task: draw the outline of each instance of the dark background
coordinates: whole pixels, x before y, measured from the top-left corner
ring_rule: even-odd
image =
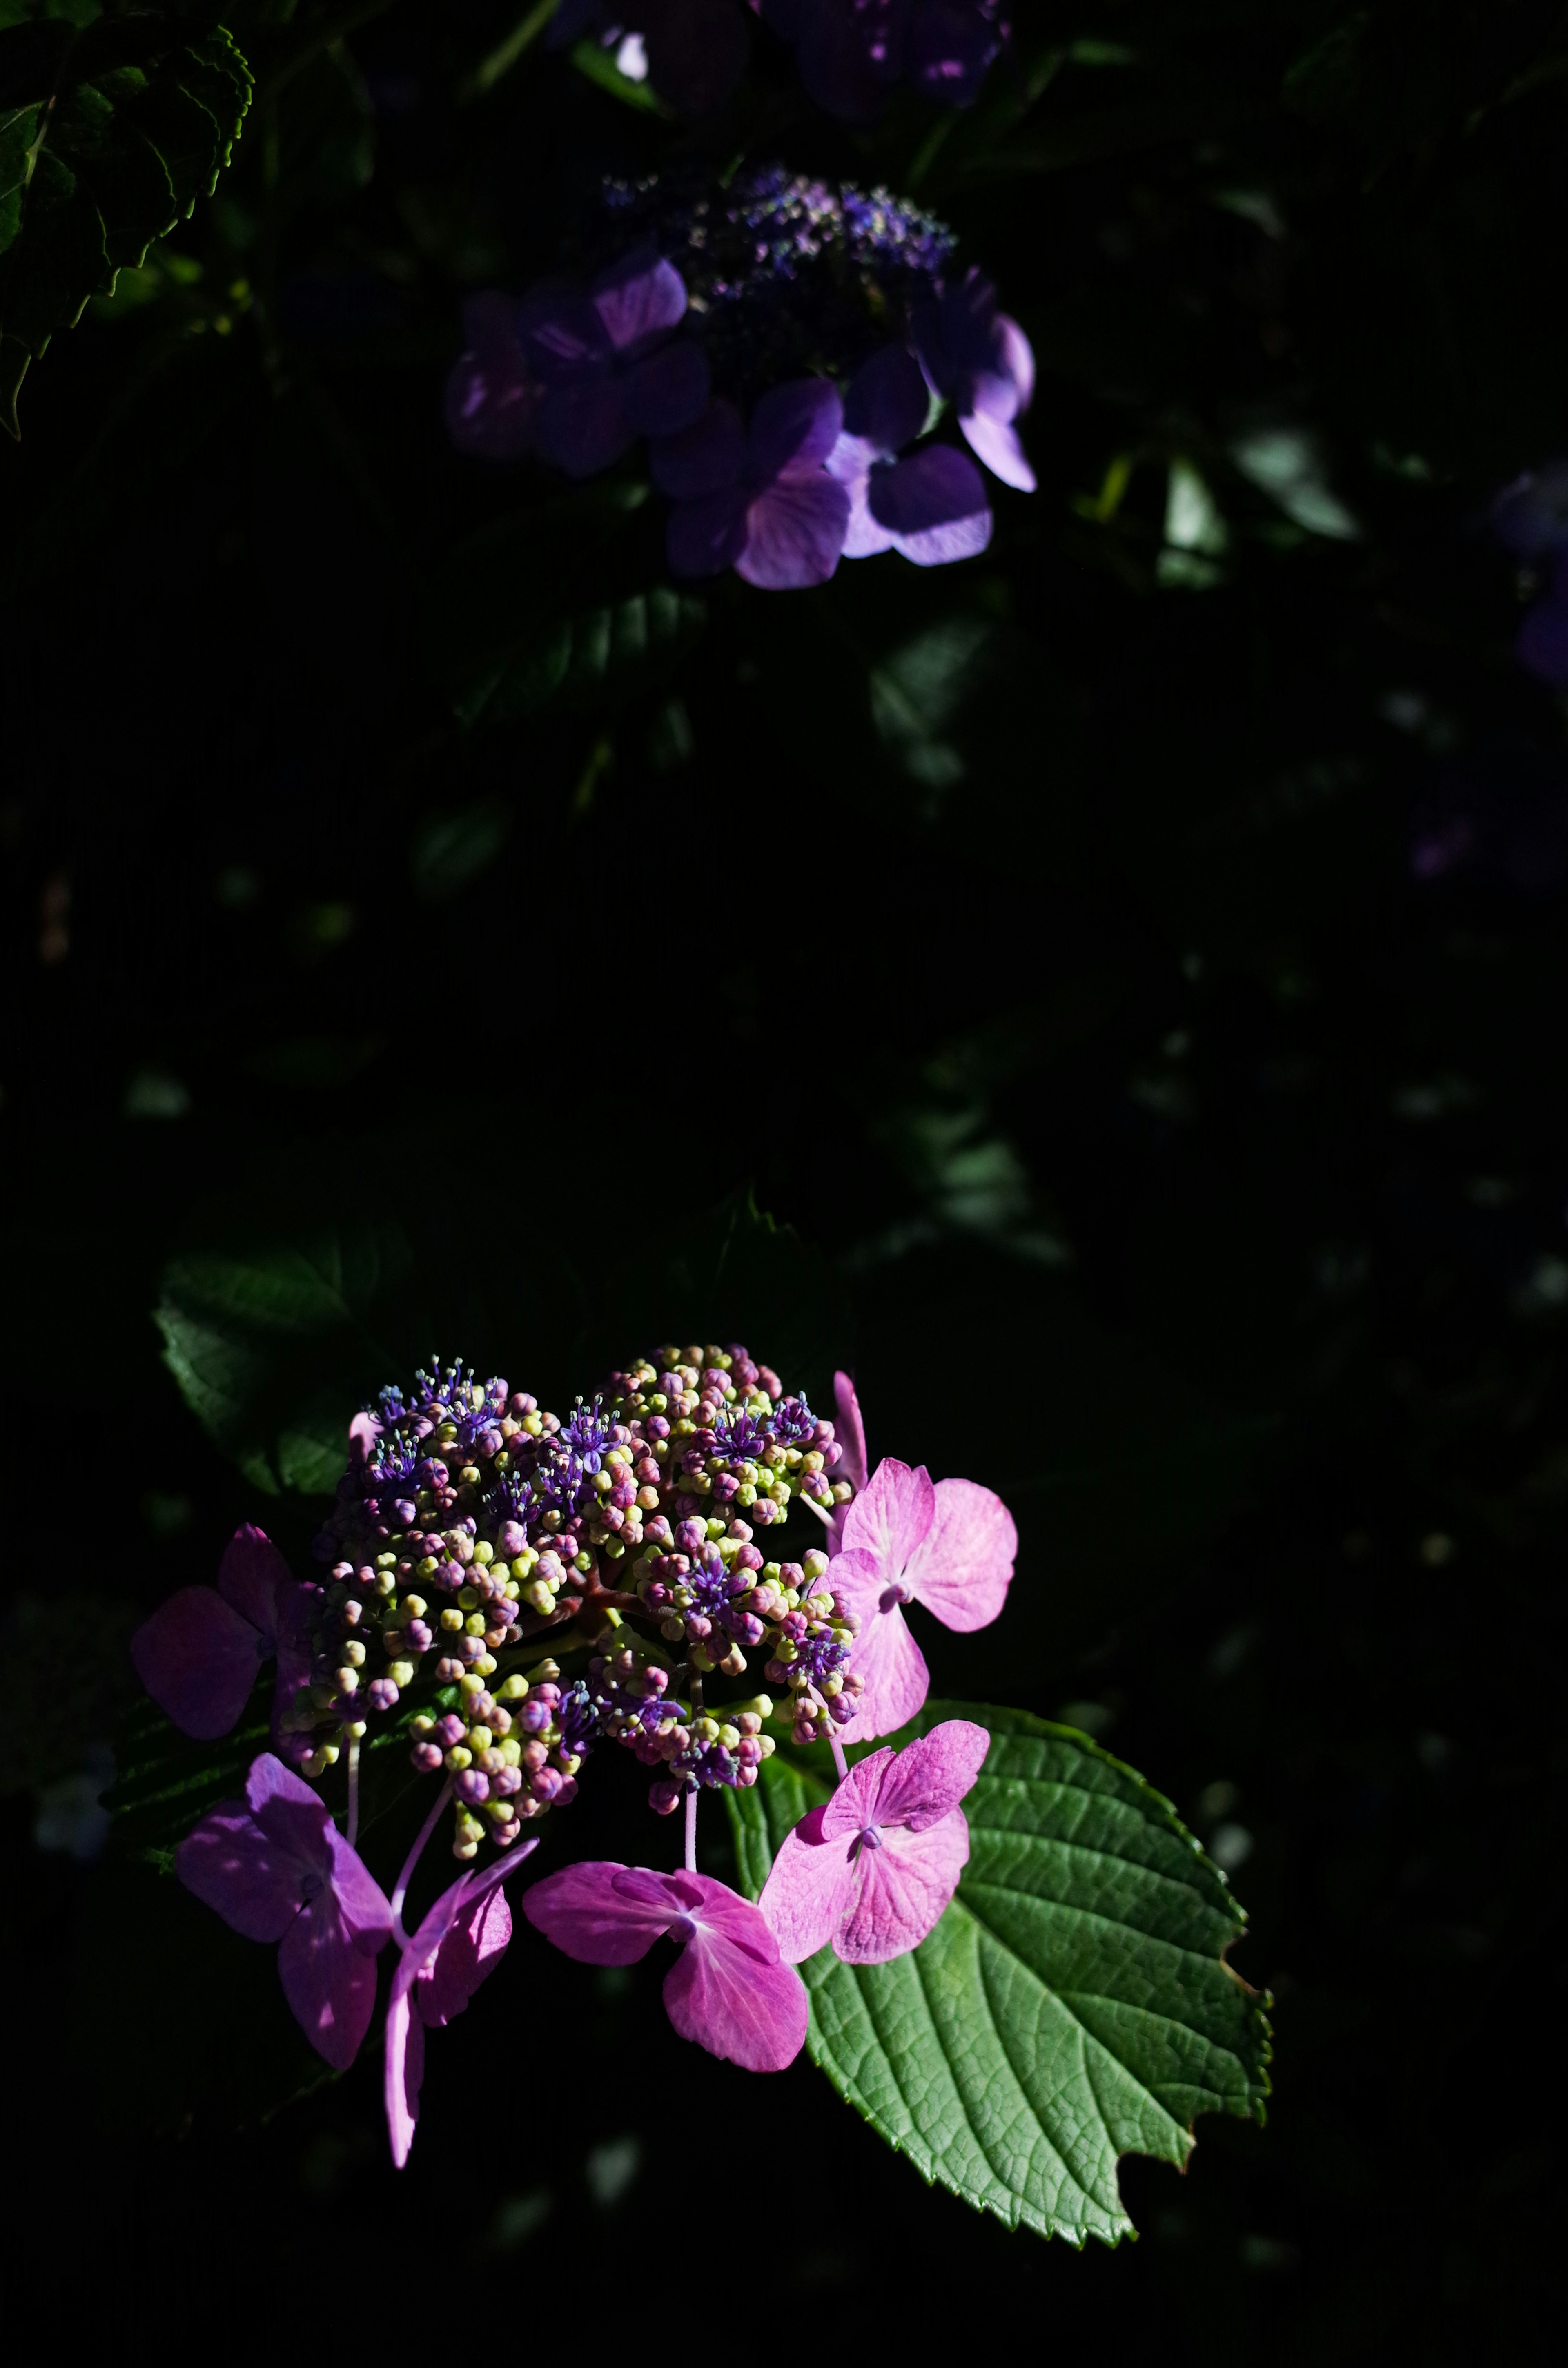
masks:
[[[20,447],[0,450],[4,1156],[9,2283],[130,2355],[198,2332],[230,2350],[440,2339],[827,2349],[954,2328],[990,2347],[1331,2360],[1546,2358],[1542,2280],[1565,2231],[1553,2071],[1568,1975],[1562,1894],[1567,778],[1562,706],[1511,659],[1524,579],[1485,531],[1492,491],[1564,441],[1565,12],[1551,5],[1018,5],[1020,66],[944,136],[911,97],[869,134],[813,116],[774,44],[721,123],[692,131],[626,104],[538,47],[478,97],[462,94],[520,7],[311,7],[230,15],[259,94],[221,189],[28,373]],[[477,1316],[459,1347],[543,1394],[589,1385],[572,1350],[615,1318],[621,1272],[744,1185],[815,1248],[879,1449],[997,1486],[1018,1515],[1021,1563],[1005,1622],[971,1640],[924,1634],[938,1689],[1069,1717],[1145,1772],[1228,1867],[1254,1920],[1237,1964],[1276,1997],[1275,2092],[1266,2130],[1207,2121],[1188,2175],[1131,2160],[1122,2181],[1142,2240],[1112,2254],[1009,2235],[919,2184],[801,2063],[762,2092],[667,2037],[655,1977],[586,1976],[519,1937],[500,1976],[514,2030],[504,2059],[472,2016],[437,2042],[411,2169],[386,2167],[374,2061],[238,2134],[213,2100],[156,2090],[161,1941],[116,1915],[114,1861],[36,1848],[39,1813],[125,1709],[128,1629],[253,1517],[303,1551],[310,1507],[262,1499],[202,1432],[160,1360],[159,1275],[191,1244],[397,1210],[426,1262],[426,1305]],[[723,581],[653,660],[598,670],[582,620],[663,584],[656,505],[589,533],[545,472],[460,461],[439,419],[463,291],[549,269],[599,172],[740,152],[910,189],[950,221],[1035,344],[1034,499],[998,493],[992,550],[949,574],[881,559],[796,597]],[[635,1773],[615,1767],[573,1816],[621,1850]],[[568,1345],[538,1312],[597,1307]]]

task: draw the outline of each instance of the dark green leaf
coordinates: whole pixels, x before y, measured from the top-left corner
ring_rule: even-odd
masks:
[[[972,1850],[957,1897],[918,1950],[884,1966],[847,1967],[826,1950],[802,1968],[812,1997],[809,2050],[844,2097],[925,2176],[1012,2226],[1114,2244],[1132,2227],[1119,2197],[1115,2165],[1130,2151],[1184,2166],[1200,2112],[1262,2118],[1269,2032],[1261,2003],[1223,1960],[1245,1922],[1223,1879],[1159,1793],[1082,1735],[1013,1710],[930,1702],[912,1733],[960,1715],[986,1725],[994,1738],[983,1773],[965,1803]],[[755,1897],[784,1835],[830,1788],[812,1755],[778,1754],[751,1792],[727,1794],[742,1884]]]
[[[214,188],[250,102],[251,73],[222,28],[189,38],[174,17],[149,13],[92,23],[74,37],[68,26],[33,22],[0,30],[0,420],[17,435],[15,398],[29,359],[42,355],[54,330],[74,324],[90,296],[110,292],[119,269],[140,265],[149,246]]]

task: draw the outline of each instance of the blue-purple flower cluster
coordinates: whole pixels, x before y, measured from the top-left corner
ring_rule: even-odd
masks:
[[[893,85],[906,81],[937,105],[962,108],[971,104],[988,70],[1010,40],[1003,0],[744,0],[752,14],[794,49],[801,80],[814,103],[848,123],[871,122],[883,111]],[[643,77],[681,114],[697,119],[709,114],[733,96],[745,70],[748,51],[743,0],[561,0],[549,36],[555,48],[586,37],[617,52],[624,73]]]
[[[918,564],[943,564],[984,550],[994,523],[983,480],[971,457],[930,433],[949,405],[971,452],[1006,485],[1030,492],[1036,484],[1015,425],[1033,397],[1034,360],[1027,339],[978,271],[956,272],[950,232],[889,194],[765,167],[717,192],[680,177],[608,185],[604,216],[620,251],[587,284],[541,283],[519,302],[493,291],[472,301],[465,315],[467,345],[449,381],[446,419],[459,449],[491,461],[534,453],[575,477],[595,474],[646,437],[653,479],[671,503],[666,552],[674,574],[697,579],[732,569],[762,588],[795,588],[827,580],[841,559],[894,550]]]

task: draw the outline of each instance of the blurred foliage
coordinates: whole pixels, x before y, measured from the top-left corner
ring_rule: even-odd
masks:
[[[980,2297],[1061,2341],[1210,2357],[1216,2331],[1290,2362],[1553,2357],[1539,2281],[1562,2218],[1562,2153],[1536,2079],[1494,2071],[1521,1996],[1551,2016],[1565,1980],[1562,1758],[1568,768],[1562,708],[1508,654],[1530,580],[1485,535],[1495,485],[1562,447],[1566,19],[1548,0],[1085,0],[1016,8],[1018,55],[963,116],[900,95],[878,127],[848,134],[813,114],[772,40],[720,120],[686,127],[543,44],[538,9],[292,2],[61,14],[3,0],[0,150],[16,171],[18,54],[96,90],[91,41],[135,37],[147,93],[110,95],[134,198],[79,252],[43,249],[20,444],[0,450],[0,816],[8,971],[0,1017],[0,1372],[11,1506],[10,1967],[46,2279],[85,2161],[114,2210],[102,2237],[105,2338],[128,2286],[171,2332],[232,2307],[235,2215],[264,2230],[289,2326],[352,2246],[383,2265],[387,2228],[449,2220],[458,2161],[472,2259],[540,2280],[562,2230],[586,2231],[608,2306],[670,2200],[671,2133],[737,2129],[730,2075],[667,2052],[656,1975],[584,1978],[519,1938],[478,2010],[450,2032],[403,2185],[381,2165],[373,2064],[246,2138],[239,1981],[270,1996],[270,1964],[203,1921],[153,1943],[141,1865],[35,1850],[36,1800],[119,1715],[126,1627],[257,1517],[302,1558],[345,1410],[409,1359],[460,1349],[558,1400],[661,1331],[736,1333],[815,1394],[852,1355],[873,1446],[1003,1488],[1022,1539],[1007,1619],[968,1640],[922,1630],[937,1687],[1084,1726],[1153,1778],[1249,1902],[1248,1973],[1278,1998],[1270,2126],[1206,2123],[1192,2174],[1123,2165],[1136,2249],[1028,2248],[931,2194],[800,2066],[766,2091],[767,2125],[797,2137],[804,2195],[789,2291],[843,2342],[920,2340]],[[635,467],[589,487],[457,459],[439,406],[467,294],[552,268],[597,181],[686,158],[767,158],[890,184],[948,217],[1035,345],[1034,498],[1000,494],[990,551],[956,572],[863,562],[807,598],[672,589]],[[186,215],[221,155],[147,125],[171,57],[207,52],[223,27],[255,82],[230,165]],[[494,2137],[490,2001],[551,2059],[521,2078],[554,2112],[549,2146]],[[112,2132],[168,2105],[166,2038],[202,2002],[210,2036],[180,2144]],[[638,1773],[613,1758],[574,1811],[574,1848],[623,1856]],[[0,203],[0,307],[25,257],[15,184]],[[896,2290],[867,2262],[944,2265]]]

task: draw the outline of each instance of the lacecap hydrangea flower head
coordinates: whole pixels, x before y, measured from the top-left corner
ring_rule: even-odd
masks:
[[[687,172],[608,184],[591,238],[599,266],[586,279],[540,282],[519,300],[487,291],[468,305],[465,347],[448,381],[447,424],[459,450],[485,461],[533,456],[578,477],[612,464],[644,438],[653,482],[671,502],[666,553],[674,575],[694,578],[731,569],[763,588],[797,588],[827,580],[841,560],[894,551],[918,565],[943,564],[985,549],[994,521],[983,470],[1017,491],[1036,484],[1016,425],[1033,399],[1034,364],[1028,342],[980,271],[958,267],[952,233],[891,193],[765,167],[742,172],[722,188]],[[950,415],[967,451],[938,432]]]
[[[277,1659],[272,1748],[253,1761],[243,1796],[208,1814],[179,1847],[180,1878],[245,1937],[278,1945],[284,1996],[314,2046],[337,2069],[353,2060],[375,2016],[378,1957],[392,1944],[384,2042],[387,2114],[395,2159],[405,2160],[416,2123],[426,2032],[449,2021],[502,1959],[513,1929],[502,1884],[534,1851],[549,1813],[569,1808],[596,1750],[619,1747],[647,1768],[654,1811],[685,1810],[685,1867],[674,1873],[597,1861],[551,1874],[525,1896],[528,1920],[573,1957],[626,1964],[668,1937],[682,1950],[664,1993],[677,2032],[748,2069],[778,2069],[803,2043],[801,1933],[886,1957],[915,1944],[943,1910],[966,1850],[957,1805],[980,1760],[951,1722],[896,1759],[886,1750],[850,1775],[843,1747],[902,1725],[925,1702],[925,1668],[902,1611],[919,1600],[958,1630],[996,1616],[1011,1574],[1015,1532],[993,1492],[886,1461],[870,1473],[854,1386],[839,1374],[832,1422],[734,1343],[661,1347],[561,1415],[456,1361],[385,1389],[351,1423],[349,1460],[315,1550],[323,1578],[299,1582],[259,1530],[237,1532],[212,1590],[185,1588],[143,1624],[132,1650],[147,1690],[184,1732],[210,1741],[237,1724],[264,1658]],[[696,1872],[694,1815],[703,1789],[751,1787],[776,1746],[770,1724],[800,1744],[831,1741],[845,1805],[813,1831],[785,1867],[788,1918]],[[401,1872],[376,1873],[359,1849],[361,1746],[399,1737],[431,1796]],[[417,1918],[404,1916],[428,1844],[445,1820],[462,1872]],[[803,1513],[818,1542],[784,1554],[780,1533]],[[756,1656],[773,1691],[740,1691]]]

